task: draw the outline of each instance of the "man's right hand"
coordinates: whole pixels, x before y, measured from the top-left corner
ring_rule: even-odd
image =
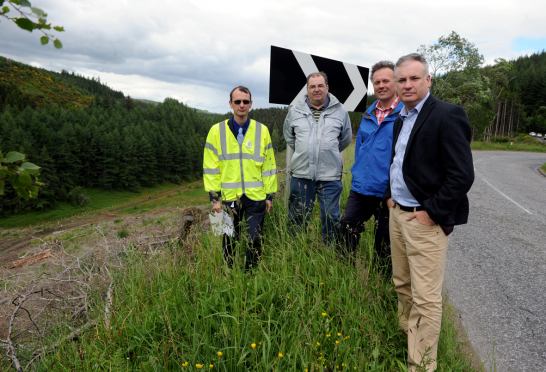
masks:
[[[213,207],[213,211],[214,209],[216,213],[220,213],[222,212],[222,208],[221,203],[218,199],[218,201],[213,202],[212,209]]]
[[[389,209],[394,208],[396,204],[394,202],[392,199],[393,198],[388,198],[387,201],[387,205]]]

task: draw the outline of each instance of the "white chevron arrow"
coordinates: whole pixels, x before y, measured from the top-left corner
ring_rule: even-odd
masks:
[[[357,66],[349,63],[343,63],[354,89],[348,98],[343,104],[348,111],[354,111],[364,96],[367,92],[366,86],[359,71]],[[300,52],[296,51],[292,51],[295,57],[303,71],[306,77],[310,74],[318,71],[318,69],[310,54]],[[307,84],[304,84],[302,89],[292,101],[290,105],[294,105],[307,93]]]
[[[354,111],[364,96],[367,92],[366,86],[359,71],[357,66],[352,64],[347,63],[343,63],[344,66],[353,85],[354,89],[353,91],[344,103],[344,105],[347,111]]]
[[[318,72],[318,69],[312,58],[310,54],[299,52],[294,50],[293,53],[304,73],[306,77],[312,73]],[[290,105],[294,105],[306,94],[307,90],[307,83],[306,83],[296,97],[295,97]]]

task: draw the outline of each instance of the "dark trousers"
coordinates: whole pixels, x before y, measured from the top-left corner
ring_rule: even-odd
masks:
[[[245,271],[257,265],[258,260],[261,253],[261,248],[263,241],[262,233],[266,206],[265,200],[259,201],[250,200],[245,194],[239,200],[232,202],[223,202],[225,209],[233,220],[235,237],[232,237],[224,233],[222,243],[224,259],[230,268],[233,266],[233,256],[236,245],[244,232],[243,216],[246,221],[246,231],[248,239],[248,245],[246,252]]]
[[[289,213],[289,219],[293,232],[295,232],[293,227],[297,225],[298,229],[305,229],[306,225],[309,221],[317,195],[320,207],[322,228],[321,233],[323,244],[327,246],[333,246],[335,241],[341,214],[339,203],[340,198],[343,187],[341,181],[315,181],[307,179],[292,177],[290,184]]]
[[[359,244],[361,233],[365,232],[365,223],[370,219],[372,215],[375,217],[375,249],[380,266],[387,266],[387,276],[392,277],[392,266],[390,258],[389,213],[387,205],[382,202],[382,198],[378,197],[361,194],[351,190],[347,201],[346,208],[340,222],[338,249],[343,256],[353,261]]]

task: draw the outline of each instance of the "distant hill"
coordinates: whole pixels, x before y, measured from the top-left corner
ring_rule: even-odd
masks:
[[[88,107],[93,99],[92,95],[86,90],[79,88],[56,77],[51,75],[48,71],[39,69],[16,62],[10,61],[3,57],[0,57],[0,82],[2,85],[1,93],[2,104],[14,104],[19,99],[24,101],[32,107],[41,107],[48,105],[55,107],[59,106],[64,108],[73,107]],[[13,91],[16,86],[21,92]]]
[[[136,101],[144,102],[144,103],[157,105],[157,104],[161,103],[161,102],[144,99],[134,98],[132,98]]]
[[[0,109],[8,104],[22,108],[29,106],[33,108],[39,108],[46,105],[54,107],[69,108],[78,108],[89,107],[94,99],[106,106],[110,106],[116,101],[125,99],[123,92],[114,90],[101,82],[99,78],[89,78],[64,70],[60,73],[35,67],[0,56]]]

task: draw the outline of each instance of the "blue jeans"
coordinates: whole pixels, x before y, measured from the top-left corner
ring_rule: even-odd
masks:
[[[315,195],[318,194],[318,199],[321,211],[321,216],[322,228],[321,232],[323,243],[327,246],[333,247],[339,226],[340,218],[340,207],[339,202],[343,186],[341,181],[314,181],[307,179],[292,177],[290,184],[289,213],[289,220],[292,226],[297,226],[304,229],[306,224],[309,220],[315,201]]]

